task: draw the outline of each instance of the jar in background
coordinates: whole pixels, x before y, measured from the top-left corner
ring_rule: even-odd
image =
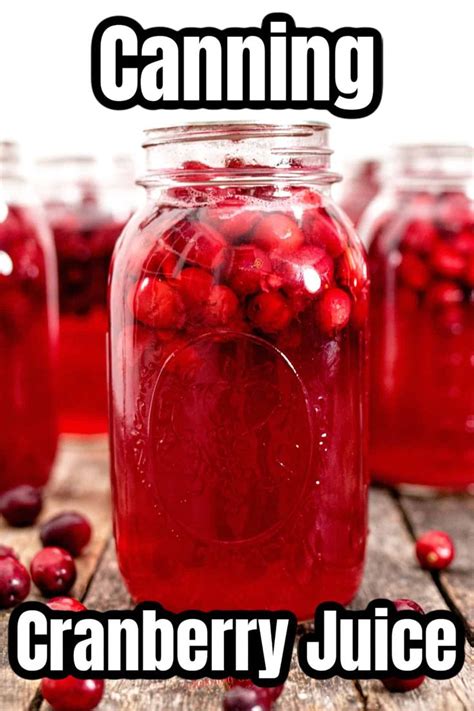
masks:
[[[0,417],[0,492],[22,484],[41,486],[47,481],[56,451],[57,437],[55,374],[57,339],[57,277],[53,240],[43,215],[21,172],[17,144],[8,142],[0,142]]]
[[[389,484],[408,483],[461,489],[474,482],[474,213],[472,198],[472,149],[461,146],[412,146],[399,149],[381,195],[368,210],[362,230],[370,244],[369,259],[371,274],[371,428],[370,465],[376,479]]]
[[[367,274],[363,251],[349,222],[331,200],[330,185],[339,177],[329,170],[328,126],[317,124],[285,126],[230,123],[193,125],[149,131],[145,137],[149,171],[142,182],[147,192],[147,204],[130,220],[115,250],[111,275],[109,352],[112,465],[115,532],[120,568],[134,600],[157,600],[170,609],[292,609],[301,620],[312,616],[316,602],[329,599],[347,603],[354,595],[361,579],[367,530],[365,448]]]
[[[380,163],[376,160],[365,160],[359,161],[353,166],[348,178],[343,181],[341,185],[341,195],[338,203],[357,227],[366,208],[374,198],[380,189]]]
[[[98,161],[90,156],[48,158],[39,162],[39,185],[54,236],[58,256],[60,320],[59,383],[59,423],[62,432],[91,434],[107,432],[106,354],[105,350],[107,282],[110,261],[115,242],[131,213],[132,205],[133,178],[124,169],[123,159],[117,163],[111,176],[104,173]]]

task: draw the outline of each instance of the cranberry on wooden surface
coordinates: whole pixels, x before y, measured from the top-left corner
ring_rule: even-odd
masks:
[[[267,333],[275,333],[283,330],[288,326],[293,316],[293,312],[284,296],[277,292],[269,292],[267,293],[260,293],[251,300],[248,306],[247,314],[251,322],[258,328]]]
[[[30,570],[33,581],[42,593],[46,596],[55,596],[67,593],[72,587],[76,579],[76,567],[73,559],[69,552],[63,549],[56,547],[46,547],[36,554],[30,564]]]
[[[30,588],[30,576],[26,568],[15,558],[11,556],[0,558],[0,608],[9,608],[23,601],[28,595]]]
[[[69,611],[73,612],[83,611],[87,609],[80,601],[71,597],[61,596],[50,599],[46,604],[49,608],[53,610],[62,611]]]
[[[133,314],[137,320],[152,328],[163,329],[178,329],[182,327],[185,319],[184,304],[177,290],[164,281],[154,277],[148,276],[140,280],[137,285],[131,293],[132,297],[130,306]]]
[[[42,497],[40,489],[27,485],[22,485],[5,492],[0,498],[0,512],[4,517],[9,525],[16,527],[23,527],[32,525],[38,516],[42,508]]]
[[[422,291],[427,287],[430,277],[430,272],[428,267],[424,261],[413,253],[406,253],[402,255],[399,267],[399,274],[403,283],[415,290]]]
[[[314,304],[314,311],[316,323],[323,333],[328,334],[334,334],[346,327],[349,322],[351,311],[351,300],[346,292],[338,288],[330,288],[322,294],[321,298]]]
[[[266,698],[262,698],[256,687],[250,687],[236,686],[226,692],[224,696],[223,707],[224,711],[269,711],[271,707],[271,701]]]
[[[40,531],[40,538],[43,546],[57,546],[68,551],[74,556],[78,556],[82,550],[88,543],[91,537],[91,526],[89,520],[83,515],[73,511],[60,513],[42,524]]]
[[[455,550],[453,542],[450,536],[445,532],[436,530],[432,530],[425,533],[416,540],[416,555],[422,568],[429,570],[441,570],[447,568],[455,557]]]
[[[267,251],[277,249],[283,252],[292,252],[302,246],[304,239],[303,233],[296,222],[290,217],[282,213],[275,212],[262,217],[256,225],[253,234],[253,240],[257,246]]]
[[[8,546],[2,545],[0,545],[0,559],[8,557],[11,557],[18,560],[18,556],[14,549]]]
[[[60,679],[52,679],[46,678],[42,679],[40,688],[42,696],[52,707],[56,711],[89,711],[97,707],[103,697],[105,685],[104,679],[77,679],[71,676]]]
[[[241,687],[254,689],[261,698],[273,702],[281,695],[284,689],[284,684],[273,687],[260,687],[256,685],[249,679],[237,679],[230,676],[227,680],[227,686],[230,688]]]
[[[416,602],[410,599],[406,598],[402,598],[400,599],[396,599],[392,601],[397,611],[411,610],[420,613],[424,613],[423,608]]]
[[[386,689],[392,692],[399,693],[403,693],[411,691],[419,687],[425,680],[425,676],[421,676],[410,679],[403,679],[395,677],[388,677],[382,680],[382,682]]]

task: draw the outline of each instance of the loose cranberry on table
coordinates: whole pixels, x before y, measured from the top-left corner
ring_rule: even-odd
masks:
[[[238,687],[249,688],[255,690],[261,699],[271,702],[276,701],[282,693],[284,688],[284,684],[271,687],[260,687],[256,685],[249,679],[238,679],[231,677],[227,679],[227,686],[230,688],[234,688]]]
[[[27,485],[22,485],[5,492],[0,498],[0,512],[4,517],[8,524],[15,527],[23,527],[32,525],[35,521],[42,509],[42,497],[40,489]]]
[[[416,555],[422,568],[429,570],[441,570],[447,568],[455,557],[455,550],[453,542],[449,535],[443,531],[433,530],[427,532],[418,538],[416,542]]]
[[[103,679],[77,679],[71,676],[60,679],[52,679],[46,678],[42,679],[40,687],[41,693],[44,698],[52,707],[56,711],[89,711],[97,707],[102,699],[104,693],[105,683]]]
[[[0,608],[7,608],[12,607],[21,602],[27,597],[30,589],[30,576],[26,568],[14,557],[9,555],[4,557],[0,558]]]
[[[49,608],[53,610],[60,611],[69,611],[73,612],[83,611],[87,609],[80,601],[71,597],[61,596],[50,599],[46,604]]]
[[[73,511],[60,513],[42,524],[40,531],[40,538],[43,546],[57,546],[68,551],[74,556],[78,556],[89,541],[91,537],[91,526],[89,520],[83,515]]]
[[[44,595],[48,597],[67,593],[72,587],[76,579],[76,567],[73,559],[69,552],[63,549],[56,547],[46,547],[37,553],[31,562],[30,569],[33,581]]]
[[[2,545],[0,545],[0,559],[6,558],[7,557],[11,557],[18,560],[18,556],[14,550],[14,549],[8,546]]]
[[[397,599],[393,601],[393,605],[394,604],[397,611],[413,611],[424,614],[423,608],[416,602],[410,599],[406,598],[400,598],[402,599]]]
[[[270,711],[272,702],[267,698],[261,696],[256,687],[248,687],[236,686],[225,693],[224,697],[223,706],[224,711]]]
[[[425,676],[421,676],[410,679],[403,679],[396,677],[388,677],[382,680],[382,682],[387,689],[392,692],[407,692],[419,687],[425,681]],[[403,598],[394,600],[393,602],[397,611],[412,611],[424,614],[423,608],[416,602],[410,599]]]

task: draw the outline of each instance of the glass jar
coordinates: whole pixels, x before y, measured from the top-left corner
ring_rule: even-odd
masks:
[[[375,478],[389,484],[403,483],[438,487],[462,488],[474,482],[474,212],[472,198],[472,149],[460,146],[413,146],[399,149],[382,194],[369,209],[362,229],[370,243],[369,260],[371,272],[371,431],[370,462]]]
[[[347,603],[358,588],[362,570],[366,535],[365,390],[364,378],[368,279],[363,251],[347,219],[330,200],[330,184],[339,178],[329,171],[328,127],[317,124],[285,126],[230,123],[193,125],[146,132],[148,173],[142,182],[147,191],[147,203],[127,225],[114,253],[110,292],[110,352],[112,470],[116,543],[121,571],[134,600],[158,600],[170,610],[262,608],[293,610],[301,620],[311,617],[316,603],[326,598]]]
[[[52,238],[44,218],[21,173],[17,144],[0,141],[0,418],[0,492],[21,484],[40,486],[45,484],[49,476],[57,445],[57,435],[55,397],[55,360],[57,341],[57,288],[56,263]]]
[[[58,258],[60,319],[59,386],[59,424],[62,432],[89,434],[104,433],[107,429],[106,356],[105,337],[107,326],[106,306],[108,270],[115,242],[131,213],[133,180],[127,181],[123,171],[123,162],[116,166],[115,179],[112,183],[95,158],[88,156],[48,158],[39,162],[39,184],[54,236]]]
[[[344,211],[357,227],[364,212],[367,207],[377,194],[380,188],[380,181],[379,177],[380,165],[378,160],[369,160],[359,161],[353,165],[350,173],[348,179],[343,181],[340,199],[338,201]]]

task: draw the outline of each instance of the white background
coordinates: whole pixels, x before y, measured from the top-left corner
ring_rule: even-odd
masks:
[[[340,167],[349,159],[384,153],[393,143],[421,141],[470,141],[474,119],[473,82],[474,54],[472,36],[472,5],[470,0],[451,0],[447,3],[430,0],[237,0],[0,0],[0,138],[18,138],[33,157],[64,152],[90,151],[139,152],[142,128],[187,121],[233,118],[270,118],[274,120],[326,120],[333,126],[332,145],[335,150],[334,163]],[[137,108],[122,112],[112,111],[99,105],[90,89],[90,43],[93,30],[103,18],[117,14],[129,15],[146,27],[162,25],[178,29],[184,26],[259,26],[265,14],[279,11],[291,13],[298,26],[321,26],[332,30],[342,26],[370,26],[378,29],[384,38],[384,92],[381,105],[372,116],[361,119],[338,119],[323,111],[168,111],[149,111]]]

